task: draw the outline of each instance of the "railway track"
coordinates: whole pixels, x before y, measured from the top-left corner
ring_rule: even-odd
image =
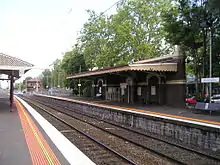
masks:
[[[77,114],[68,108],[68,106],[62,105],[55,105],[48,102],[45,99],[43,103],[42,104],[42,100],[38,100],[38,104],[40,101],[40,104],[49,107],[58,111],[63,114],[68,115],[82,122],[84,122],[100,129],[105,132],[111,133],[112,135],[127,141],[152,152],[156,154],[165,158],[174,163],[181,164],[219,164],[220,162],[217,158],[201,153],[199,153],[193,150],[190,150],[187,148],[173,144],[171,144],[168,142],[161,141],[160,139],[154,139],[151,137],[147,137],[147,136],[123,127],[119,127],[119,126],[111,123],[107,123],[93,118],[94,117],[88,116],[85,117],[85,114]],[[35,100],[36,102],[36,97]]]
[[[66,128],[60,132],[64,134],[70,138],[68,139],[74,138],[75,144],[79,147],[81,151],[87,151],[92,152],[93,158],[94,159],[96,164],[100,164],[113,165],[111,164],[118,165],[137,165],[136,163],[122,155],[113,149],[109,147],[103,143],[95,139],[84,131],[83,131],[75,126],[69,122],[58,116],[48,110],[37,104],[32,101],[23,98],[23,99],[36,108],[36,107],[43,111],[55,119],[60,122],[65,125],[61,126],[62,127]],[[60,127],[60,123],[58,124]]]

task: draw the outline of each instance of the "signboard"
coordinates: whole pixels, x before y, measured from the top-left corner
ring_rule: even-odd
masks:
[[[122,96],[125,95],[125,88],[121,88],[121,94]]]
[[[141,87],[138,87],[137,90],[137,95],[140,96],[141,96]]]
[[[214,77],[210,78],[202,78],[201,81],[203,83],[211,83],[209,82],[214,83],[218,83],[219,81],[219,77]]]
[[[156,95],[156,87],[155,86],[151,86],[151,95]]]
[[[79,87],[81,87],[81,84],[78,84]]]

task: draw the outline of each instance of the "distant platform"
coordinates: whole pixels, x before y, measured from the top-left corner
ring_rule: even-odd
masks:
[[[196,110],[192,110],[184,108],[174,108],[166,106],[150,105],[133,105],[123,104],[119,102],[117,102],[106,100],[98,100],[96,101],[89,98],[80,98],[76,97],[72,98],[59,97],[55,96],[43,95],[41,96],[51,97],[64,100],[73,101],[78,101],[83,102],[87,104],[90,104],[103,107],[116,109],[119,110],[129,111],[133,113],[139,113],[137,114],[147,115],[175,120],[186,122],[194,124],[202,125],[206,126],[215,127],[215,126],[220,128],[220,114],[218,113],[210,115],[207,113],[201,112]]]

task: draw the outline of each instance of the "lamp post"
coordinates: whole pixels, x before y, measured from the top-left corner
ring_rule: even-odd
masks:
[[[211,80],[212,76],[212,30],[210,26],[210,54],[209,58],[210,62],[209,63],[209,77]],[[212,84],[210,81],[209,86],[209,102],[211,103],[212,88]]]
[[[207,27],[209,30],[209,38],[210,36],[209,40],[210,44],[209,43],[210,48],[209,57],[209,76],[210,80],[209,85],[209,103],[211,103],[212,88],[212,84],[211,80],[212,76],[212,30],[213,20],[208,20],[207,22],[207,20],[201,24],[202,27],[206,29]]]

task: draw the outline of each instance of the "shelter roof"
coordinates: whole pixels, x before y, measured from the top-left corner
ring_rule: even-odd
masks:
[[[106,68],[100,69],[84,72],[79,73],[68,76],[67,79],[77,78],[86,77],[104,74],[109,73],[119,72],[128,71],[141,71],[168,72],[177,72],[177,65],[181,57],[182,58],[183,57],[182,50],[179,46],[176,46],[174,51],[173,54],[159,57],[148,59],[143,60],[135,62],[133,64],[121,66],[108,67]]]
[[[68,76],[67,79],[77,78],[93,76],[98,75],[109,73],[119,72],[128,71],[153,71],[170,72],[176,72],[177,70],[177,63],[146,63],[142,64],[133,64],[121,66],[110,67],[96,70],[91,71],[83,72]]]
[[[15,57],[10,56],[2,53],[0,53],[0,66],[8,66],[15,67],[13,66],[20,67],[33,67],[34,65],[25,61],[22,60]]]
[[[15,57],[10,56],[2,53],[0,53],[0,74],[14,75],[15,77],[19,77],[19,73],[23,71],[24,72],[25,72],[31,69],[34,65],[25,61],[22,60]]]

